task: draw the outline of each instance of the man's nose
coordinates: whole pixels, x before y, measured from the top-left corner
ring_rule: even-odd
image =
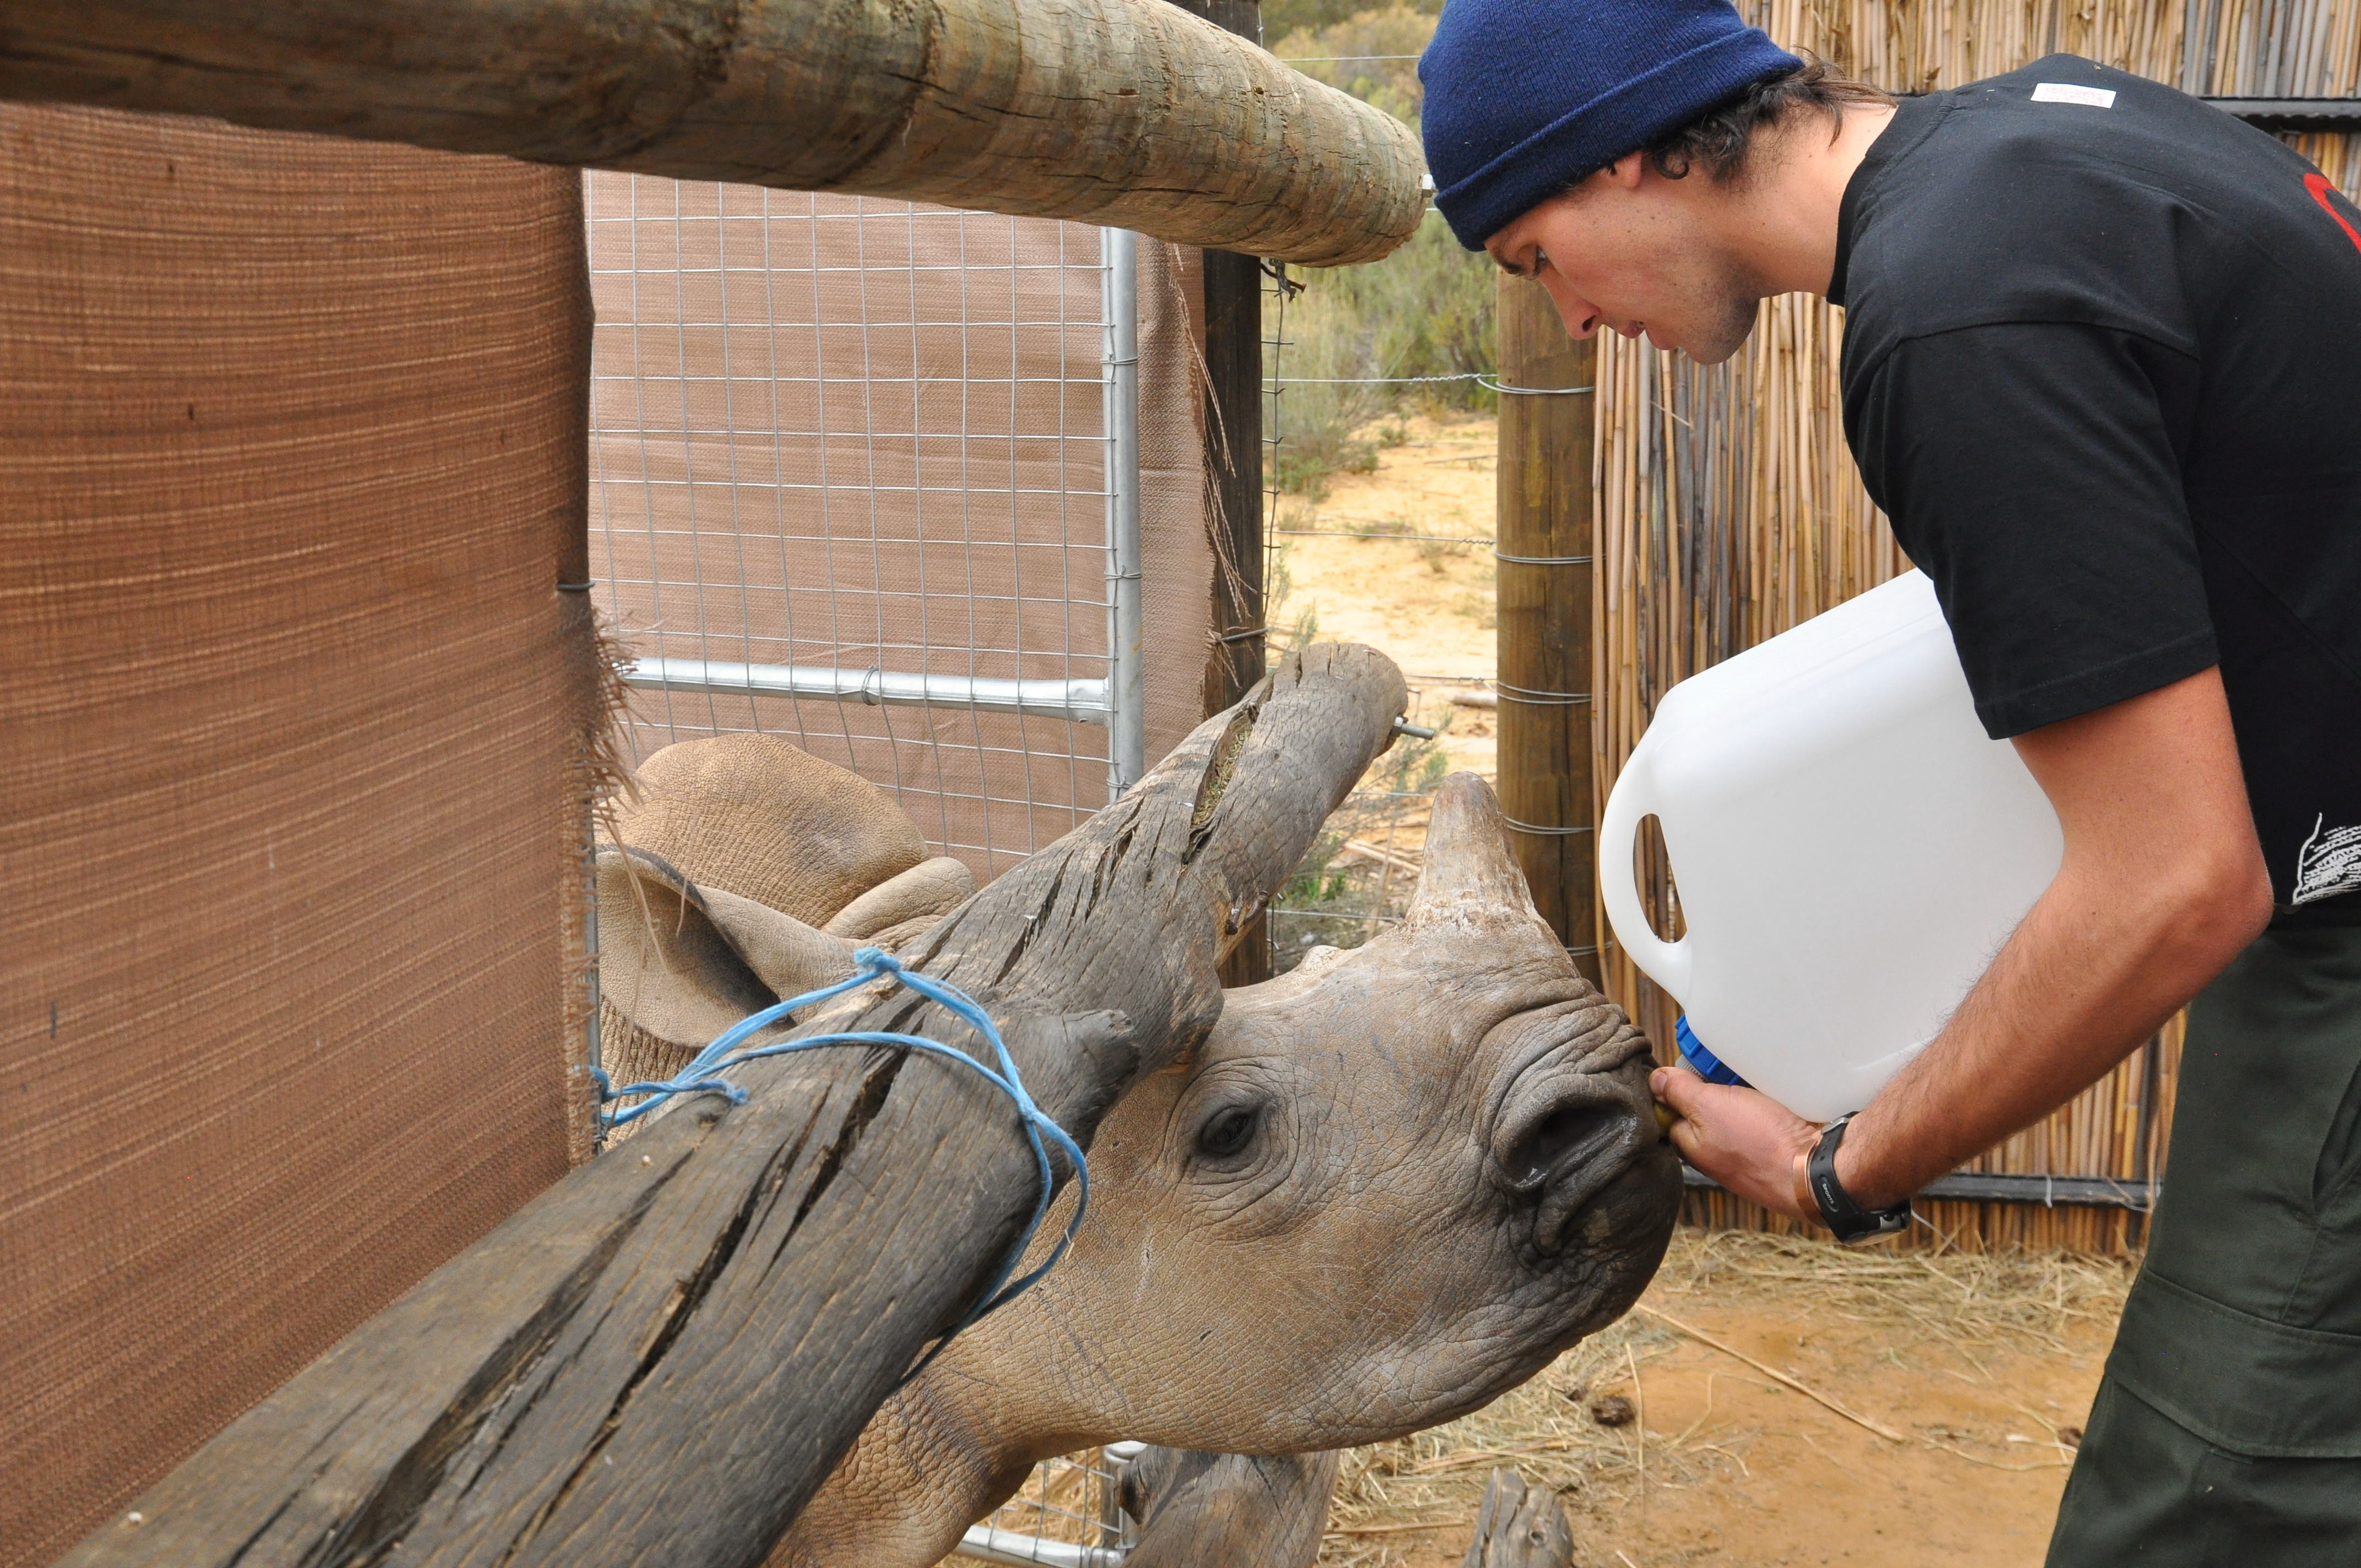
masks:
[[[1559,300],[1558,304],[1559,313],[1570,338],[1576,341],[1586,340],[1593,336],[1603,324],[1603,314],[1594,306],[1579,301]]]
[[[1598,330],[1602,323],[1602,314],[1598,308],[1577,295],[1553,269],[1544,268],[1539,274],[1539,280],[1558,311],[1563,323],[1570,338],[1580,341],[1589,338]]]

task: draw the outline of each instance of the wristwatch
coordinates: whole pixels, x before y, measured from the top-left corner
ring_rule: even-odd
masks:
[[[1824,1125],[1805,1161],[1801,1194],[1839,1241],[1849,1243],[1864,1238],[1895,1233],[1906,1227],[1913,1214],[1908,1197],[1888,1209],[1868,1210],[1847,1193],[1835,1174],[1835,1157],[1852,1113],[1849,1113]]]

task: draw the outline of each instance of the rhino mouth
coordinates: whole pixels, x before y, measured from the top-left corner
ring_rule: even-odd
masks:
[[[1636,1273],[1637,1284],[1644,1284],[1667,1244],[1678,1212],[1682,1190],[1679,1157],[1669,1143],[1654,1142],[1623,1162],[1581,1202],[1554,1215],[1546,1199],[1535,1215],[1533,1245],[1545,1255],[1558,1258],[1572,1254],[1593,1259],[1619,1254],[1643,1255],[1647,1264]]]
[[[1631,1241],[1647,1246],[1678,1204],[1678,1162],[1653,1117],[1646,1085],[1647,1062],[1636,1059],[1602,1070],[1554,1052],[1521,1073],[1509,1094],[1492,1139],[1495,1175],[1530,1225],[1528,1244],[1541,1258],[1554,1258],[1571,1251],[1619,1251]]]

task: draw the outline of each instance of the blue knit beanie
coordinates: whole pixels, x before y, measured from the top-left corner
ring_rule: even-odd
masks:
[[[1741,20],[1729,0],[1449,0],[1417,70],[1423,87],[1422,133],[1438,207],[1463,245],[1472,250],[1520,215],[1568,185],[1688,122],[1758,81],[1800,68],[1801,62]]]

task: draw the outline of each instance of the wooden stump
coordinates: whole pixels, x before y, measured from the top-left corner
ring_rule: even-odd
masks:
[[[1461,1568],[1571,1568],[1574,1548],[1571,1528],[1563,1506],[1552,1491],[1530,1487],[1514,1470],[1494,1470],[1479,1511],[1476,1534]]]
[[[1277,1456],[1250,1456],[1149,1447],[1126,1469],[1123,1506],[1141,1526],[1138,1541],[1126,1560],[1126,1568],[1310,1568],[1317,1558],[1342,1455],[1334,1452]]]
[[[732,1071],[749,1101],[691,1100],[608,1156],[579,1168],[290,1381],[62,1560],[80,1568],[139,1563],[185,1568],[533,1568],[673,1563],[754,1568],[924,1346],[961,1317],[994,1277],[1038,1201],[1036,1163],[1006,1101],[971,1074],[892,1050],[855,1047],[764,1059]],[[993,1014],[1037,1102],[1084,1144],[1121,1091],[1200,1042],[1221,1011],[1217,962],[1389,738],[1407,693],[1395,666],[1367,648],[1321,644],[1293,656],[1242,705],[1202,726],[1126,795],[971,899],[901,954],[906,964],[965,989]],[[972,1032],[946,1012],[882,981],[830,1003],[787,1035],[855,1029],[909,1031],[982,1052]]]

